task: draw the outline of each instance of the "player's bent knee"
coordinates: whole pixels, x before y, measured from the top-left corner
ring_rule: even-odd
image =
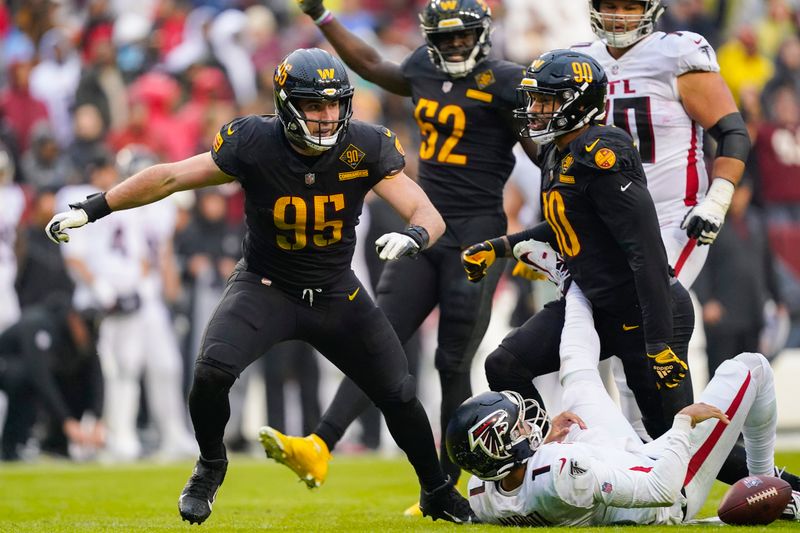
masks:
[[[195,390],[215,391],[222,390],[229,390],[237,378],[226,371],[201,360],[195,364],[194,379],[192,387]]]
[[[484,368],[488,384],[491,390],[498,391],[512,389],[514,384],[519,378],[514,375],[518,373],[514,370],[518,365],[516,359],[512,354],[501,346],[488,355],[485,361]]]
[[[400,400],[402,403],[406,403],[412,400],[416,397],[416,380],[413,375],[408,375],[404,380],[401,386],[400,391]]]
[[[474,353],[470,354],[446,352],[441,350],[437,350],[435,356],[435,366],[441,375],[451,375],[465,373],[469,374]]]
[[[383,393],[373,399],[377,407],[382,410],[396,406],[403,406],[416,399],[416,380],[413,375],[408,374],[403,380],[400,385],[392,390],[383,391]]]
[[[769,363],[763,355],[759,353],[749,352],[743,352],[734,357],[733,359],[741,362],[751,369],[756,369],[764,366],[769,367]]]
[[[773,371],[767,359],[761,353],[743,352],[733,359],[739,361],[745,365],[761,383],[774,381]]]

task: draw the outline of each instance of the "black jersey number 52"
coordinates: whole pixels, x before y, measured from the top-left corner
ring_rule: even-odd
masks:
[[[467,165],[467,156],[454,153],[454,149],[463,136],[466,123],[465,111],[459,105],[447,105],[440,108],[439,102],[432,100],[420,98],[415,109],[414,116],[418,124],[422,138],[419,156],[421,160],[431,160],[436,154],[436,161],[457,165]],[[452,121],[450,134],[442,144],[437,153],[437,145],[439,134],[437,130],[437,124],[441,126],[449,125]]]

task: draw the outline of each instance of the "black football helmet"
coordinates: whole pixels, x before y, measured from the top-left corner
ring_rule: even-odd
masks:
[[[654,31],[656,23],[666,9],[660,0],[634,0],[644,4],[644,11],[643,15],[602,14],[599,10],[601,0],[588,0],[591,28],[594,33],[609,46],[616,48],[626,48],[631,46]],[[614,26],[619,27],[620,31],[614,31]],[[612,29],[606,29],[606,25]]]
[[[352,115],[352,100],[354,89],[350,84],[346,68],[343,62],[326,51],[316,48],[312,49],[298,49],[291,53],[276,67],[274,75],[274,97],[276,110],[289,140],[298,146],[321,152],[329,149],[337,144],[348,128]],[[299,99],[339,101],[339,118],[334,121],[311,121],[304,114],[297,103]],[[307,125],[308,121],[323,124],[336,123],[336,128],[333,134],[323,138],[322,133],[312,134]]]
[[[601,119],[605,118],[605,101],[607,86],[607,77],[601,65],[593,58],[585,54],[571,50],[555,50],[538,57],[527,69],[525,75],[517,89],[518,107],[514,111],[514,117],[523,122],[519,135],[525,138],[530,138],[538,144],[544,144],[559,136]]]
[[[526,400],[518,393],[511,391],[494,392],[488,391],[477,395],[467,400],[458,407],[452,416],[446,431],[446,449],[451,460],[463,469],[483,480],[498,480],[504,478],[514,466],[524,463],[543,442],[549,421],[546,413],[535,400]]]
[[[425,38],[430,58],[437,69],[452,77],[464,77],[472,71],[476,65],[488,57],[491,47],[491,10],[484,0],[429,0],[419,17],[423,34]],[[468,46],[456,46],[451,41],[455,33],[472,33],[475,42]],[[454,60],[450,59],[457,55],[464,59]]]

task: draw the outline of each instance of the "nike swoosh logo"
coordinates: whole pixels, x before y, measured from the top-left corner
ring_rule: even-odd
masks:
[[[620,190],[623,192],[627,190],[630,186],[633,183],[631,182],[630,182],[624,186],[620,186]]]
[[[229,136],[233,135],[234,131],[231,125],[229,125],[227,129],[227,135]]]
[[[625,331],[630,331],[638,328],[641,326],[637,325],[629,326],[623,323],[622,328]]]
[[[702,39],[697,39],[699,40],[694,40],[692,41],[696,44],[700,44],[702,41]]]
[[[360,288],[359,286],[352,294],[348,294],[348,300],[353,301],[357,295],[360,290]]]
[[[600,139],[599,138],[589,145],[587,145],[586,144],[585,149],[587,152],[591,152],[597,144],[598,143]]]

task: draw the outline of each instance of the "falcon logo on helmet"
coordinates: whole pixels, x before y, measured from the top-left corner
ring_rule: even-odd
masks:
[[[506,459],[511,456],[505,448],[502,441],[503,437],[508,431],[509,427],[508,420],[508,413],[503,410],[499,410],[492,413],[471,428],[469,434],[469,441],[470,449],[474,450],[479,446],[488,455],[496,459]]]
[[[525,462],[543,442],[546,428],[549,423],[546,413],[535,400],[525,400],[517,393],[512,391],[494,392],[490,391],[475,396],[462,403],[452,416],[446,431],[446,449],[451,460],[465,470],[484,480],[498,480],[504,478],[514,466]]]

